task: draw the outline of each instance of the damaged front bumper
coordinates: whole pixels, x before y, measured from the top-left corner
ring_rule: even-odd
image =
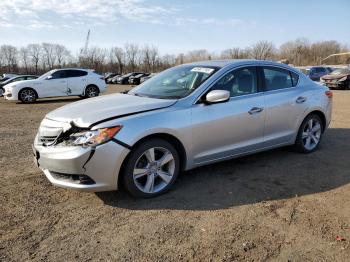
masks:
[[[71,188],[86,191],[103,191],[116,190],[118,187],[118,178],[121,166],[125,158],[130,150],[112,141],[93,147],[71,146],[60,145],[50,146],[45,146],[40,143],[36,136],[33,147],[34,159],[37,166],[42,169],[44,173],[51,183],[57,186],[65,188]]]

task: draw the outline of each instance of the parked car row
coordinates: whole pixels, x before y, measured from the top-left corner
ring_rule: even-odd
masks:
[[[79,96],[83,98],[88,98],[95,97],[106,90],[107,86],[103,77],[92,70],[84,69],[69,68],[65,69],[55,69],[50,71],[39,77],[35,76],[19,76],[8,80],[2,83],[5,85],[2,87],[4,99],[11,100],[18,100],[24,103],[33,103],[39,98],[74,96]]]
[[[304,68],[297,68],[306,75],[312,80],[314,81],[318,81],[323,85],[325,85],[331,89],[337,89],[350,90],[350,67],[346,68],[335,68],[324,66],[314,66],[316,67]]]
[[[113,84],[117,77],[121,76],[121,74],[117,73],[107,73],[105,76],[105,80],[106,84]]]
[[[150,74],[151,73],[135,72],[131,72],[123,75],[115,73],[108,73],[105,77],[105,82],[108,84],[125,84],[138,85],[143,82],[155,75],[154,73]]]

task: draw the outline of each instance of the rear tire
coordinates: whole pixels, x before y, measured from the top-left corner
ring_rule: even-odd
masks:
[[[85,92],[85,93],[84,97],[86,98],[90,98],[99,96],[99,94],[100,92],[98,87],[94,85],[90,85],[86,87]]]
[[[20,91],[18,95],[19,100],[23,103],[27,103],[27,104],[36,102],[37,98],[38,98],[37,94],[33,89],[29,88],[25,88],[21,90]]]
[[[310,114],[305,118],[300,127],[298,133],[294,146],[294,149],[299,152],[304,153],[310,153],[316,151],[321,141],[323,133],[323,126],[321,118],[318,115],[314,114]]]
[[[146,141],[134,148],[127,159],[123,169],[123,181],[125,189],[134,197],[139,198],[151,198],[167,192],[175,181],[180,171],[180,159],[177,151],[173,145],[164,140],[155,138]]]

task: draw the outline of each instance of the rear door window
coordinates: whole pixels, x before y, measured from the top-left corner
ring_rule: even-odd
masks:
[[[293,83],[292,76],[291,72],[285,69],[274,67],[263,67],[264,81],[264,90],[266,91],[270,91],[282,89],[290,88],[296,85],[297,81],[297,79],[295,79],[295,84]]]
[[[86,71],[78,70],[67,70],[68,72],[68,77],[79,77],[86,76],[87,74],[87,72]]]

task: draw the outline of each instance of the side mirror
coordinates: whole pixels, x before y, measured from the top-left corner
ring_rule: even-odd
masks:
[[[50,75],[46,77],[46,80],[49,80],[53,78],[52,75]]]
[[[205,102],[206,102],[209,104],[224,102],[228,101],[230,98],[230,92],[226,90],[211,90],[206,96]]]

